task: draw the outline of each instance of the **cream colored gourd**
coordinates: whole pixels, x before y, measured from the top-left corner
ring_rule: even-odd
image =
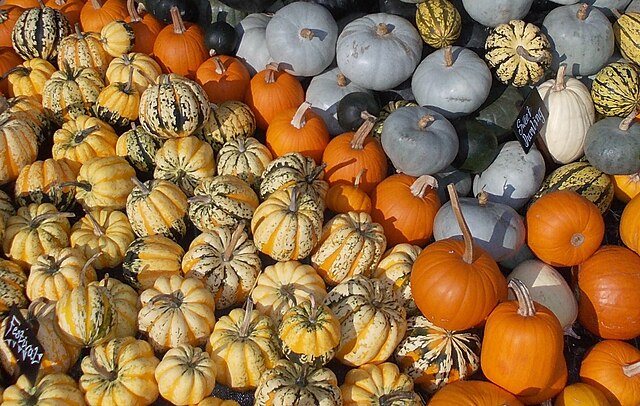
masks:
[[[565,76],[566,65],[561,65],[555,79],[551,79],[538,86],[538,90],[549,112],[545,125],[540,130],[541,139],[546,146],[552,159],[557,163],[564,164],[572,162],[583,155],[584,145],[587,131],[595,120],[595,110],[589,89],[577,79]]]

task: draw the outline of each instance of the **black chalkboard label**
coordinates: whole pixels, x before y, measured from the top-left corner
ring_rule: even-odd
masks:
[[[512,127],[516,136],[526,154],[535,142],[535,139],[543,125],[546,123],[549,113],[536,87],[534,87],[523,103],[519,113]]]
[[[38,340],[31,324],[27,322],[16,306],[12,306],[6,319],[7,323],[3,339],[15,357],[21,373],[26,375],[31,382],[35,384],[44,355],[44,349]]]

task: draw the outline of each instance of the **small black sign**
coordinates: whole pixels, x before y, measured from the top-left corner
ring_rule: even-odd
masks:
[[[540,130],[547,120],[549,113],[536,87],[534,87],[523,103],[519,113],[512,127],[525,153],[528,153],[535,141],[535,137],[538,135]]]
[[[21,373],[26,375],[31,382],[35,384],[44,355],[44,349],[38,340],[31,324],[27,322],[16,306],[12,306],[6,320],[6,329],[3,338],[6,344],[10,349],[15,357]]]

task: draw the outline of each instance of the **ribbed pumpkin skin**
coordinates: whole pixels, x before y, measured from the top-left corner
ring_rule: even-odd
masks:
[[[3,393],[3,403],[8,406],[18,406],[26,404],[58,404],[68,406],[84,406],[86,403],[82,392],[74,379],[67,375],[62,373],[55,373],[44,376],[34,386],[26,375],[21,375],[15,384],[6,388]]]
[[[93,106],[98,97],[100,92],[104,87],[104,83],[99,72],[91,68],[84,68],[74,69],[69,67],[65,67],[51,75],[51,77],[45,84],[43,92],[42,106],[53,113],[53,119],[58,125],[62,125],[66,121],[74,119],[81,115],[87,115],[91,114]]]
[[[640,105],[640,72],[636,65],[624,62],[613,62],[604,67],[598,72],[593,81],[591,87],[591,96],[593,100],[595,110],[599,113],[605,116],[614,116],[625,117],[637,109]]]
[[[91,347],[105,342],[113,336],[118,322],[113,301],[106,287],[97,283],[81,284],[63,295],[56,303],[55,311],[58,328],[66,341],[80,347]]]
[[[115,146],[119,137],[111,126],[98,118],[83,114],[72,120],[65,122],[60,129],[56,130],[53,137],[52,155],[54,159],[61,160],[66,158],[78,172],[80,166],[95,157],[107,157],[115,155]]]
[[[261,261],[254,243],[249,237],[243,226],[234,230],[226,227],[214,227],[197,236],[191,243],[182,260],[182,271],[185,276],[199,278],[214,295],[217,309],[223,309],[242,304],[247,298],[252,289],[261,270]]]
[[[275,324],[268,316],[262,314],[258,311],[249,309],[248,313],[245,309],[235,308],[227,315],[220,318],[215,325],[207,344],[207,351],[216,365],[217,372],[216,381],[232,389],[241,391],[255,389],[261,377],[268,370],[272,368],[280,358],[280,351]]]
[[[128,196],[133,189],[134,184],[131,178],[136,175],[135,170],[125,159],[117,156],[92,158],[81,166],[77,179],[81,183],[86,183],[90,185],[89,191],[82,187],[76,187],[76,200],[90,208],[104,208],[118,210],[123,210],[126,206],[126,201]]]
[[[349,212],[349,213],[336,215],[324,225],[321,237],[312,253],[311,262],[328,285],[336,285],[347,278],[358,274],[371,275],[379,262],[387,246],[384,230],[380,224],[373,222],[370,215],[366,213]]]
[[[131,123],[137,120],[139,116],[140,93],[133,84],[128,82],[113,82],[105,87],[100,93],[96,101],[94,108],[95,114],[101,119],[118,128],[127,127]]]
[[[155,163],[154,178],[159,179],[164,179],[172,182],[179,186],[182,191],[188,196],[193,196],[195,187],[202,181],[215,175],[215,162],[213,150],[210,145],[194,136],[166,140],[164,143],[157,151],[154,159]]]
[[[7,100],[9,107],[9,112],[17,118],[24,120],[33,128],[37,136],[38,146],[42,145],[49,138],[53,125],[49,112],[45,110],[40,101],[34,97],[30,96],[16,96]]]
[[[36,98],[40,103],[42,100],[42,94],[45,83],[57,69],[51,63],[44,59],[38,58],[35,58],[24,61],[17,70],[10,74],[7,78],[9,85],[8,93],[10,97],[19,96],[30,96]]]
[[[127,249],[123,262],[123,276],[129,284],[136,288],[144,290],[152,287],[156,279],[162,276],[169,277],[173,275],[181,275],[181,262],[184,255],[184,251],[181,246],[174,241],[161,235],[152,235],[134,240]]]
[[[488,62],[490,67],[496,68],[496,75],[501,82],[519,87],[534,85],[544,78],[545,72],[550,65],[552,60],[551,45],[547,37],[536,25],[519,20],[513,20],[508,23],[498,25],[491,33],[485,43],[486,54],[485,58]]]
[[[106,276],[100,281],[92,282],[92,284],[105,286],[110,297],[115,311],[115,316],[118,320],[114,328],[112,338],[123,338],[129,336],[135,336],[138,330],[137,321],[137,317],[140,306],[138,299],[138,293],[130,286],[117,279]]]
[[[87,0],[80,13],[80,19],[82,26],[85,31],[100,32],[105,25],[114,20],[123,20],[128,14],[125,0]]]
[[[327,294],[324,302],[336,315],[339,319],[341,324],[341,339],[340,346],[335,357],[344,364],[351,366],[359,366],[368,363],[378,363],[383,362],[391,356],[395,348],[403,338],[407,328],[406,311],[396,298],[390,286],[376,279],[370,279],[362,275],[356,275],[339,284]]]
[[[238,59],[232,56],[224,55],[216,55],[208,59],[200,65],[196,72],[196,81],[203,86],[209,98],[212,103],[220,103],[231,100],[243,101],[244,97],[251,78],[247,67]]]
[[[405,337],[394,351],[394,359],[402,371],[410,376],[418,386],[429,393],[433,393],[450,383],[470,377],[479,369],[481,341],[479,336],[471,331],[456,331],[446,330],[436,326],[421,315],[408,319],[408,328]]]
[[[220,175],[233,175],[238,177],[257,189],[262,178],[262,174],[267,166],[273,159],[272,155],[268,148],[253,137],[240,137],[228,141],[223,144],[218,153],[217,160],[217,173]]]
[[[211,105],[211,111],[200,133],[196,134],[197,136],[210,144],[216,153],[220,150],[223,144],[230,140],[234,140],[241,137],[252,137],[256,129],[256,120],[253,112],[246,104],[240,101],[233,100],[222,102],[220,105]]]
[[[151,85],[144,90],[141,96],[139,118],[141,125],[148,131],[158,137],[164,139],[185,137],[191,135],[202,127],[209,116],[210,110],[208,99],[202,87],[195,82],[176,74],[166,74],[158,77],[155,85]]]
[[[461,18],[460,14],[453,4],[447,0],[429,0],[417,4],[417,7],[415,19],[418,30],[423,41],[430,46],[436,48],[441,48],[452,44],[459,38],[461,31]]]
[[[249,222],[253,218],[255,210],[259,207],[258,197],[249,184],[232,175],[222,175],[204,179],[194,190],[194,195],[189,204],[188,214],[190,219],[199,230],[203,231],[222,226],[236,227],[241,221]]]
[[[49,7],[37,7],[26,10],[17,20],[12,31],[12,44],[14,49],[23,59],[40,58],[52,61],[57,57],[58,47],[63,38],[67,36],[71,31],[71,27],[65,16],[59,11]]]
[[[279,323],[285,312],[295,305],[310,299],[311,294],[320,302],[327,295],[325,283],[312,266],[296,261],[286,261],[267,266],[258,277],[257,284],[250,295],[257,309]]]
[[[516,397],[498,386],[490,382],[480,381],[457,381],[450,384],[446,385],[441,389],[430,399],[429,406],[449,406],[453,404],[460,406],[492,406],[496,405],[505,406],[523,406],[523,403],[519,401]]]
[[[640,255],[640,197],[636,196],[626,205],[621,216],[619,226],[620,238],[627,247]]]
[[[306,157],[299,153],[293,152],[272,160],[263,172],[259,190],[260,198],[263,200],[276,191],[282,189],[289,189],[294,186],[297,186],[301,192],[308,193],[315,196],[319,205],[324,209],[324,201],[329,187],[327,182],[324,179],[324,172],[322,167],[316,165],[313,159]]]
[[[367,364],[351,370],[346,375],[343,383],[340,388],[345,406],[357,406],[365,404],[385,404],[384,399],[389,398],[394,394],[404,394],[403,399],[397,401],[400,405],[417,405],[422,404],[419,397],[413,390],[413,382],[409,376],[400,372],[397,366],[390,362],[385,362],[377,365],[373,364]],[[395,401],[389,401],[393,405]]]
[[[122,20],[114,20],[105,25],[100,32],[100,38],[101,36],[104,50],[112,57],[116,57],[131,52],[134,46],[135,40],[135,33],[132,27]]]
[[[118,137],[115,149],[116,155],[123,157],[135,168],[142,172],[151,172],[155,166],[155,156],[158,150],[162,145],[161,141],[142,128],[133,124],[131,129],[127,130]]]
[[[197,347],[193,347],[185,343],[175,348],[170,349],[163,357],[161,361],[157,366],[154,374],[162,397],[176,405],[191,405],[202,401],[207,395],[211,393],[215,385],[216,368],[208,353]]]
[[[26,308],[30,302],[25,295],[25,285],[27,281],[27,276],[20,265],[12,261],[0,259],[0,291],[2,291],[2,295],[0,295],[0,314],[5,315],[9,310],[11,306],[15,305],[19,308]]]
[[[37,135],[27,120],[18,118],[13,114],[5,112],[0,115],[0,158],[0,185],[4,185],[17,179],[22,168],[34,162],[38,153],[38,148]]]
[[[57,301],[67,292],[80,285],[81,275],[81,271],[88,260],[82,251],[76,248],[65,247],[54,249],[38,257],[36,261],[32,264],[26,284],[26,293],[28,298],[33,301],[41,297],[45,298],[52,301]],[[92,282],[98,279],[95,270],[91,264],[83,270],[85,282]]]
[[[285,360],[279,360],[272,368],[266,371],[260,379],[255,394],[255,406],[275,406],[282,405],[305,404],[323,406],[335,406],[342,405],[342,398],[335,374],[329,369],[325,368],[311,369],[307,370],[295,363]],[[304,386],[299,383],[300,379],[304,379]]]
[[[419,314],[412,296],[410,281],[410,276],[413,264],[422,250],[419,246],[403,243],[394,246],[386,251],[370,277],[379,279],[391,285],[396,293],[399,299],[407,310],[407,315],[412,315]]]
[[[640,32],[640,13],[634,12],[628,12],[619,17],[613,25],[613,30],[617,44],[623,57],[628,60],[636,64],[640,63],[640,56],[639,39],[638,35]]]
[[[77,174],[68,161],[49,158],[43,161],[35,161],[33,164],[25,166],[20,172],[15,184],[14,191],[15,201],[21,206],[26,206],[32,203],[39,203],[48,202],[53,204],[60,210],[65,210],[71,206],[74,201],[75,191],[71,186],[59,187],[56,183],[75,181]]]
[[[155,356],[151,347],[147,342],[130,337],[111,340],[92,349],[91,356],[84,357],[81,363],[82,373],[78,384],[85,394],[87,404],[94,406],[104,406],[120,404],[127,405],[150,405],[158,398],[159,392],[154,373],[159,361]],[[115,377],[104,376],[104,372]]]
[[[148,86],[154,84],[156,79],[162,72],[161,68],[157,62],[149,55],[137,52],[133,52],[128,54],[124,54],[111,60],[106,72],[106,79],[107,83],[119,82],[124,83],[128,81],[129,71],[133,69],[132,83],[141,95]]]
[[[143,237],[151,235],[160,234],[178,241],[186,234],[186,223],[188,204],[187,198],[177,185],[166,180],[158,179],[154,179],[138,184],[131,192],[127,198],[126,211],[133,230],[137,237]]]
[[[555,400],[554,406],[610,406],[610,403],[601,390],[591,385],[579,382],[572,384],[565,387]]]
[[[91,32],[81,33],[79,25],[76,25],[75,32],[63,38],[58,47],[57,65],[60,67],[68,66],[74,69],[89,67],[95,69],[103,78],[109,63],[112,58],[104,49],[100,34],[95,32]]]

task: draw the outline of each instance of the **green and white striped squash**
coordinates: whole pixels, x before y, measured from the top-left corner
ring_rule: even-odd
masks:
[[[134,167],[140,171],[149,173],[155,168],[155,154],[162,145],[161,141],[143,128],[132,122],[131,128],[120,135],[115,147],[117,155],[123,157]]]
[[[26,60],[34,58],[41,58],[54,62],[56,59],[59,45],[63,38],[71,33],[71,25],[63,13],[58,10],[46,6],[42,6],[25,10],[15,23],[11,33],[13,47],[18,55]]]
[[[640,63],[640,13],[636,12],[627,12],[620,16],[613,25],[613,30],[616,41],[623,57],[629,61],[636,64]]]
[[[11,216],[15,215],[16,210],[13,204],[12,198],[4,191],[0,189],[0,215],[3,219],[5,224]]]
[[[210,144],[216,154],[227,141],[241,137],[252,137],[256,129],[256,122],[254,114],[248,105],[240,101],[230,100],[232,101],[226,101],[218,105],[214,104],[210,105],[210,113],[201,131],[195,134],[200,138]]]
[[[202,128],[210,113],[209,101],[203,88],[196,82],[176,74],[162,74],[157,79],[155,84],[147,87],[141,95],[140,102],[139,120],[144,129],[158,137],[164,139],[185,137],[191,135]]]
[[[461,15],[452,3],[447,0],[427,0],[417,4],[415,20],[420,35],[425,43],[434,48],[441,48],[452,44],[459,38],[461,31]]]
[[[339,406],[343,404],[341,394],[336,375],[329,368],[308,368],[287,360],[279,360],[272,368],[264,372],[260,379],[255,394],[255,406],[291,405],[296,404],[304,404],[326,406]]]
[[[591,86],[591,94],[595,110],[602,115],[609,117],[614,116],[621,117],[625,117],[640,108],[640,72],[638,68],[635,64],[624,62],[612,62],[600,70],[595,77]]]
[[[109,278],[107,274],[101,281],[92,282],[92,284],[97,284],[105,287],[110,298],[118,320],[114,328],[112,338],[123,338],[129,336],[135,336],[137,332],[137,315],[140,308],[140,304],[138,300],[138,293],[129,285],[114,278]]]
[[[513,20],[507,23],[496,26],[484,42],[486,51],[485,58],[491,67],[495,69],[495,73],[498,79],[503,83],[519,87],[534,85],[544,78],[545,73],[552,61],[551,45],[547,37],[536,25],[519,20]]]
[[[561,166],[548,175],[543,182],[538,191],[532,198],[529,205],[541,197],[551,192],[558,190],[572,190],[586,198],[596,205],[604,215],[609,208],[614,198],[614,187],[610,176],[596,168],[586,161],[578,161]]]
[[[409,375],[417,385],[430,394],[447,384],[470,377],[479,369],[481,341],[479,336],[474,331],[451,331],[436,326],[423,316],[409,318],[406,336],[394,351],[394,360],[399,366],[401,371]]]
[[[186,233],[186,224],[188,204],[187,197],[178,186],[169,181],[161,179],[153,179],[143,183],[133,177],[135,186],[127,198],[126,207],[126,212],[134,232],[137,237],[160,234],[177,241],[181,240]]]
[[[201,280],[214,296],[216,303],[216,309],[224,309],[240,305],[246,301],[252,289],[261,270],[261,261],[256,247],[245,230],[244,223],[240,224],[235,230],[227,227],[215,227],[197,236],[191,243],[182,260],[182,272],[187,277],[195,277]]]
[[[384,281],[392,286],[402,304],[407,310],[408,315],[420,314],[413,299],[410,284],[410,277],[413,264],[423,248],[406,243],[401,243],[394,246],[385,252],[373,273],[371,277]]]
[[[123,269],[123,277],[130,285],[138,289],[144,290],[152,287],[154,283],[159,277],[164,276],[169,277],[173,275],[182,275],[181,262],[184,255],[184,250],[179,244],[169,238],[162,235],[151,235],[144,237],[138,238],[133,241],[126,250],[122,265]]]
[[[12,261],[0,258],[0,314],[3,318],[8,311],[10,307],[14,305],[20,308],[24,308],[28,306],[29,300],[25,294],[25,288],[27,281],[27,276],[22,269],[20,265]]]
[[[288,188],[297,187],[300,194],[309,194],[324,208],[324,201],[329,187],[327,182],[323,180],[324,174],[324,166],[320,166],[316,165],[314,160],[296,152],[286,154],[271,161],[262,174],[262,182],[260,183],[259,194],[261,199],[264,200],[275,191]]]
[[[233,175],[238,177],[252,186],[256,191],[262,179],[262,175],[268,164],[272,161],[273,157],[269,149],[255,138],[251,137],[238,137],[238,138],[227,141],[222,147],[218,153],[217,160],[217,173],[220,175]]]
[[[234,175],[221,175],[205,179],[194,189],[194,196],[189,199],[188,215],[193,223],[199,230],[204,231],[221,226],[235,227],[241,222],[245,221],[250,222],[254,212],[259,204],[258,197],[249,184]]]

